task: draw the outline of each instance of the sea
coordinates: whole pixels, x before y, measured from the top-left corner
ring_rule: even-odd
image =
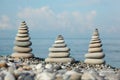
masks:
[[[112,65],[113,67],[117,67],[120,68],[120,38],[116,38],[108,37],[106,38],[102,37],[101,39],[103,46],[102,44],[103,51],[105,55],[105,56],[104,60],[105,58],[106,63]],[[90,37],[86,37],[78,36],[77,37],[71,36],[66,36],[64,37],[63,35],[65,42],[70,49],[70,56],[74,58],[79,61],[84,61],[85,59],[84,55],[87,53],[88,53],[88,46],[91,38]],[[55,36],[50,37],[52,36],[47,37],[49,36],[39,37],[41,36],[37,37],[31,37],[32,46],[31,46],[33,50],[32,53],[37,57],[43,58],[47,58],[49,53],[49,50],[48,50],[52,45],[56,39],[57,35]],[[1,33],[0,44],[0,55],[10,55],[14,52],[13,49],[14,45],[14,41],[15,35],[7,37],[3,34],[3,36]]]

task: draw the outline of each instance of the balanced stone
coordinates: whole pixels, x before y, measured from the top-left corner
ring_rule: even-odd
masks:
[[[88,53],[86,54],[85,55],[86,58],[84,62],[88,64],[104,64],[105,62],[103,59],[105,55],[102,51],[103,51],[101,41],[99,38],[98,28],[97,30],[96,28],[93,34],[92,38],[89,45]]]
[[[27,58],[35,56],[30,52],[32,52],[32,48],[28,47],[32,45],[32,42],[28,40],[30,40],[30,39],[28,31],[29,33],[29,31],[27,26],[25,22],[26,21],[22,22],[20,28],[19,27],[17,35],[15,39],[15,44],[14,42],[15,46],[14,49],[13,47],[14,53],[10,56],[15,57],[20,57]]]
[[[69,57],[70,55],[69,50],[70,52],[70,47],[69,49],[65,43],[64,39],[62,35],[58,35],[58,36],[51,48],[49,48],[49,52],[50,52],[48,56],[50,56],[44,60],[47,62],[53,62],[57,63],[58,62],[62,63],[73,62],[74,60],[74,59]]]

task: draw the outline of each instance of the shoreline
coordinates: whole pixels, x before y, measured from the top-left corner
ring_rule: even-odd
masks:
[[[20,79],[29,80],[84,80],[88,79],[93,80],[107,80],[105,79],[112,80],[119,80],[120,78],[120,68],[112,67],[111,65],[107,64],[96,65],[92,65],[84,63],[81,61],[76,61],[72,63],[46,63],[44,60],[44,58],[35,57],[26,59],[20,58],[12,58],[9,56],[1,56],[0,58],[0,78],[3,78],[3,80],[22,80]],[[4,74],[4,76],[2,75],[1,74]],[[9,78],[11,79],[8,79]]]

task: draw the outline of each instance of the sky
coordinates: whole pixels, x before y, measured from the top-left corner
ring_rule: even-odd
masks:
[[[120,35],[120,4],[119,6],[120,0],[0,0],[0,34],[6,35],[15,34],[22,21],[26,21],[27,24],[31,32],[31,35],[38,35],[36,36],[47,34],[47,35],[51,35],[55,34],[55,35],[59,34],[70,35],[89,35],[93,32],[95,28],[98,28],[101,34],[107,36],[118,36],[119,33]],[[7,34],[6,32],[7,30]]]

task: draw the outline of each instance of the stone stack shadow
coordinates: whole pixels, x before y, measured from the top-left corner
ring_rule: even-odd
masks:
[[[70,48],[69,49],[65,43],[64,39],[62,35],[58,35],[57,39],[56,40],[52,46],[53,47],[49,48],[49,52],[50,52],[48,56],[50,56],[44,60],[46,61],[44,62],[52,62],[59,63],[57,62],[61,63],[74,62],[74,59],[70,57],[69,58],[70,52],[69,54]]]
[[[84,62],[88,64],[104,64],[105,62],[103,59],[105,55],[103,52],[101,41],[99,38],[99,34],[98,29],[95,29],[95,30],[93,34],[92,38],[89,45],[88,53],[86,54],[85,55],[86,58]]]
[[[31,46],[32,44],[31,40],[30,42],[29,32],[28,28],[24,20],[21,24],[21,25],[18,30],[18,33],[15,39],[15,44],[14,42],[15,45],[13,49],[14,50],[14,54],[13,52],[11,56],[17,58],[29,58],[35,56],[30,52],[32,52],[32,48],[28,46]]]

